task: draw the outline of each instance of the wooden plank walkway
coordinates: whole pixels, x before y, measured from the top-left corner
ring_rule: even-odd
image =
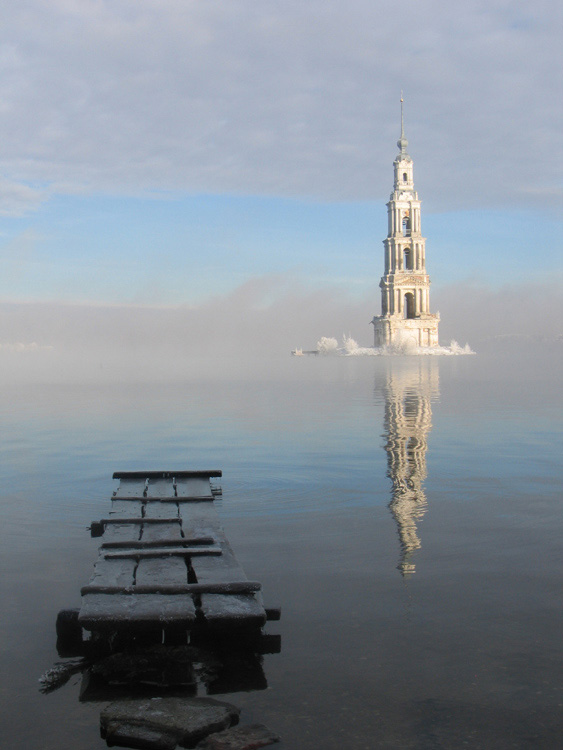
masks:
[[[211,486],[211,477],[221,477],[221,471],[143,472],[117,472],[112,476],[120,482],[113,496],[109,515],[91,526],[93,536],[101,536],[101,543],[91,582],[82,589],[82,605],[78,618],[79,626],[92,631],[110,631],[151,627],[193,629],[260,629],[267,620],[259,583],[248,580],[236,559],[220,523],[214,503],[215,492]]]

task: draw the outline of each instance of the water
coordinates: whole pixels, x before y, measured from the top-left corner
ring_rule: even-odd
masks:
[[[533,349],[480,352],[470,357],[286,357],[241,368],[219,358],[209,366],[209,377],[185,375],[167,382],[64,384],[7,384],[0,395],[2,504],[1,545],[1,718],[3,748],[99,748],[99,703],[79,703],[80,674],[48,696],[39,692],[38,677],[56,662],[54,623],[58,609],[79,606],[79,589],[90,577],[99,539],[90,539],[86,526],[108,513],[112,471],[145,468],[222,468],[224,498],[217,501],[228,536],[249,578],[262,580],[267,604],[282,606],[282,621],[268,624],[268,632],[282,634],[282,653],[263,657],[268,690],[224,696],[243,708],[243,722],[261,721],[282,735],[280,750],[395,748],[559,748],[561,732],[561,439],[560,352],[538,345]]]

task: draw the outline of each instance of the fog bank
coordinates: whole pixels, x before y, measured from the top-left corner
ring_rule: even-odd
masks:
[[[288,278],[273,276],[252,279],[228,295],[214,298],[196,307],[180,306],[173,307],[78,305],[54,303],[0,303],[0,360],[2,381],[22,380],[169,380],[197,374],[219,377],[246,371],[249,367],[267,370],[271,358],[288,357],[293,348],[311,349],[322,336],[352,336],[360,346],[372,346],[371,317],[379,312],[379,291],[375,285],[370,295],[355,299],[343,288],[331,287],[312,291]],[[547,284],[511,285],[495,290],[473,283],[460,283],[433,291],[432,307],[441,313],[440,342],[446,345],[454,338],[462,346],[468,343],[476,351],[517,342],[532,341],[561,346],[563,302],[556,281]]]

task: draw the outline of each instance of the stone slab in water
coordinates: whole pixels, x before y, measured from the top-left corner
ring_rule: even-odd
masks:
[[[118,744],[123,745],[126,741],[133,743],[125,746],[158,750],[167,750],[176,746],[170,744],[171,740],[184,747],[194,747],[196,743],[212,733],[220,732],[237,723],[240,711],[235,705],[208,698],[186,698],[169,697],[140,700],[119,701],[111,704],[102,711],[100,718],[102,737],[106,739],[108,745]]]
[[[197,750],[255,750],[280,741],[280,737],[269,730],[266,726],[259,724],[256,724],[229,729],[219,733],[212,734],[200,742],[197,746]]]
[[[129,724],[113,720],[109,721],[105,729],[105,736],[109,746],[114,746],[133,748],[140,750],[174,750],[177,746],[177,738],[176,734],[163,732],[160,730],[134,724]]]

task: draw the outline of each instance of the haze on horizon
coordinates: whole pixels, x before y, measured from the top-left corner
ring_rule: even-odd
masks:
[[[541,319],[542,335],[555,338],[561,331],[562,86],[561,5],[553,0],[534,3],[472,0],[460,6],[431,0],[407,0],[381,5],[363,0],[299,3],[292,0],[236,3],[135,0],[29,0],[6,7],[0,38],[0,352],[3,358],[18,357],[17,344],[51,346],[56,350],[183,346],[202,353],[222,345],[245,350],[313,345],[321,335],[351,335],[364,345],[372,343],[368,322],[379,310],[378,284],[383,264],[382,248],[399,124],[399,94],[404,89],[406,130],[422,207],[434,308],[442,313],[441,340],[474,341],[492,334],[532,335]]]

